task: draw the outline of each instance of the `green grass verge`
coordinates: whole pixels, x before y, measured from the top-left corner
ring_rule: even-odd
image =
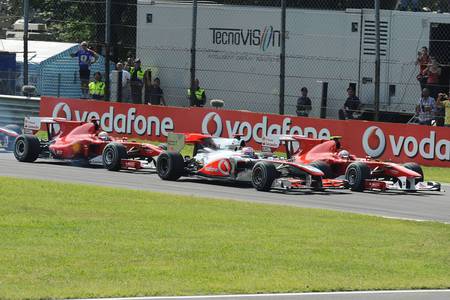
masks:
[[[450,168],[430,167],[422,167],[424,172],[424,176],[426,180],[430,180],[435,181],[446,183],[450,183]]]
[[[129,190],[0,177],[0,299],[26,299],[155,295],[325,291],[381,289],[450,288],[450,225],[404,221],[328,211],[205,199]]]

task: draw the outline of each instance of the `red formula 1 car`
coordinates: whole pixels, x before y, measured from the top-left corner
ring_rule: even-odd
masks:
[[[278,158],[270,154],[255,153],[253,149],[245,146],[244,142],[237,138],[222,138],[199,134],[181,134],[169,136],[168,145],[172,146],[171,137],[176,136],[177,144],[174,149],[169,148],[170,152],[164,152],[157,158],[157,174],[164,180],[176,180],[183,176],[195,176],[204,178],[228,181],[251,182],[258,191],[268,191],[274,189],[287,191],[300,189],[321,190],[330,186],[324,186],[322,180],[323,172],[312,166],[297,163],[284,159]],[[184,157],[179,153],[186,143],[193,145],[193,155]]]
[[[337,178],[341,176],[345,176],[351,190],[355,191],[374,190],[378,190],[382,191],[389,190],[416,191],[420,190],[427,191],[441,191],[441,185],[436,182],[423,182],[423,172],[421,167],[415,163],[406,163],[402,165],[390,162],[385,162],[369,158],[358,158],[350,154],[347,150],[342,149],[339,137],[333,138],[329,140],[308,138],[294,135],[295,136],[285,136],[281,138],[285,143],[287,151],[292,159],[298,163],[308,164],[321,170],[325,174],[325,178]]]
[[[155,158],[163,151],[160,147],[149,144],[135,142],[131,142],[126,139],[116,139],[110,136],[105,132],[101,130],[97,120],[93,120],[87,123],[83,122],[69,121],[59,118],[42,118],[39,123],[45,125],[47,132],[47,140],[39,140],[37,136],[25,134],[18,136],[15,143],[14,154],[17,160],[23,162],[32,162],[39,158],[49,158],[59,160],[68,161],[80,165],[103,165],[107,170],[116,171],[123,169],[130,169],[135,170],[155,167]]]
[[[0,127],[0,148],[3,148],[7,151],[13,151],[16,138],[21,134],[22,134],[22,130],[20,126],[10,124],[12,125],[7,125],[3,127]]]

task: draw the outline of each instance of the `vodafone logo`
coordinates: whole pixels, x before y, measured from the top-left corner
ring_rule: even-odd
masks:
[[[230,175],[231,171],[231,164],[229,160],[225,159],[226,160],[221,160],[218,165],[218,170],[224,175]]]
[[[222,132],[222,120],[220,116],[215,112],[209,112],[204,118],[202,124],[202,132],[205,134],[209,134],[215,136],[220,136]],[[210,128],[215,125],[215,131],[210,132]]]
[[[173,131],[174,127],[174,120],[170,117],[166,117],[160,118],[157,116],[138,114],[136,108],[132,107],[126,110],[116,111],[117,108],[111,105],[104,107],[101,113],[98,109],[92,110],[86,110],[74,109],[64,102],[59,102],[53,107],[52,114],[52,118],[64,118],[68,120],[87,122],[93,118],[99,120],[101,128],[105,131],[120,134],[135,134],[141,136],[147,135],[150,136],[167,136],[169,132]],[[59,132],[59,126],[55,123],[55,130]],[[76,107],[80,107],[80,105],[73,105]]]
[[[388,147],[393,156],[400,157],[403,155],[409,158],[413,159],[418,156],[428,160],[433,160],[436,158],[442,161],[450,161],[450,140],[437,138],[436,131],[430,131],[428,137],[424,137],[420,139],[414,136],[405,136],[385,135],[382,129],[376,126],[371,126],[366,129],[362,138],[362,144],[364,152],[371,157],[377,158],[383,155]]]
[[[210,112],[205,115],[202,121],[201,129],[203,134],[208,134],[214,136],[232,137],[238,135],[246,142],[253,140],[258,143],[262,143],[265,137],[269,137],[283,135],[303,135],[315,138],[321,138],[326,139],[330,137],[331,133],[327,128],[323,128],[318,131],[315,127],[308,127],[302,128],[298,126],[292,126],[293,122],[291,118],[287,117],[282,120],[281,124],[275,123],[269,125],[269,120],[267,116],[262,116],[261,121],[255,123],[247,121],[239,121],[223,120],[222,116],[217,112]]]
[[[64,118],[68,120],[71,120],[72,118],[72,114],[69,105],[63,102],[61,102],[56,105],[55,106],[52,113],[52,117],[55,118]]]
[[[383,132],[380,128],[375,126],[370,126],[372,127],[367,128],[363,135],[362,142],[365,153],[370,156],[374,158],[378,158],[384,153],[386,146],[386,140],[385,136]]]

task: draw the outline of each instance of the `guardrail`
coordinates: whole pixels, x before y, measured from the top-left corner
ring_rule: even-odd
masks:
[[[40,108],[40,98],[38,97],[12,96],[8,95],[0,95],[0,125],[16,124],[22,127],[25,116],[38,116]]]

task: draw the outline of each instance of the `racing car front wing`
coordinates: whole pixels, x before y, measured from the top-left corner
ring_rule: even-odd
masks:
[[[415,178],[398,177],[396,182],[379,180],[373,179],[369,179],[365,180],[365,190],[376,190],[381,191],[392,190],[409,192],[424,191],[437,191],[437,192],[441,191],[441,184],[437,182],[420,182],[415,185]]]

